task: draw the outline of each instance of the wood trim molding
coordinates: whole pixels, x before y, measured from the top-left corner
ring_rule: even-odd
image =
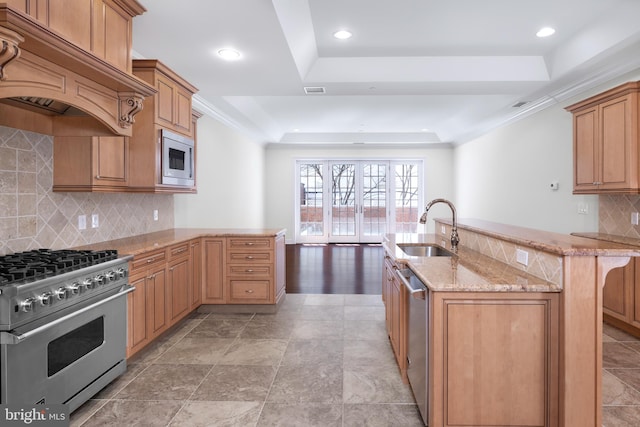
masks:
[[[23,37],[13,31],[0,27],[0,80],[5,80],[6,78],[5,67],[11,62],[20,56],[20,51],[19,44],[24,41]]]

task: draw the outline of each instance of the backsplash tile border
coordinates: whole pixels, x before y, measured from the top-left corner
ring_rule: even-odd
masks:
[[[53,192],[53,137],[23,130],[0,126],[0,255],[40,248],[61,249],[173,228],[174,224],[174,195],[137,193],[125,193]],[[79,231],[77,215],[87,215],[87,229]],[[91,229],[91,216],[94,212],[99,215],[99,228]],[[154,222],[152,213],[155,208],[159,213],[159,220]]]

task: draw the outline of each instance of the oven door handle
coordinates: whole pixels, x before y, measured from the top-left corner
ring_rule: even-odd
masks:
[[[27,332],[23,333],[4,332],[0,332],[0,344],[19,344],[30,338],[70,319],[76,316],[87,312],[135,290],[135,287],[128,285],[124,285],[117,294],[111,296],[81,309],[75,311]]]

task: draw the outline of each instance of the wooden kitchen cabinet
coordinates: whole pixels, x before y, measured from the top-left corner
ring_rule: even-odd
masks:
[[[396,276],[396,271],[398,268],[391,258],[386,256],[384,261],[383,288],[383,294],[385,303],[386,321],[387,331],[395,357],[403,379],[405,382],[407,379],[407,312],[407,295],[405,287]]]
[[[88,191],[113,192],[126,190],[128,184],[129,152],[129,138],[120,136],[66,136],[54,138],[54,150],[53,191]]]
[[[130,148],[130,172],[129,187],[130,191],[178,193],[196,193],[195,186],[162,185],[162,149],[161,134],[162,130],[169,130],[194,140],[194,149],[197,153],[196,131],[195,129],[197,116],[192,113],[192,96],[198,90],[158,60],[134,60],[132,69],[135,76],[155,87],[158,92],[154,96],[144,99],[144,109],[136,115],[136,121],[133,127]],[[194,159],[194,168],[197,163]]]
[[[209,238],[205,237],[202,244],[204,253],[203,262],[202,301],[203,304],[223,304],[226,300],[226,295],[224,283],[225,247],[225,238]]]
[[[574,174],[574,194],[623,193],[640,193],[640,179],[639,152],[640,138],[639,121],[640,107],[639,102],[640,82],[630,82],[565,108],[573,114]]]
[[[624,267],[613,269],[608,273],[603,291],[603,317],[605,322],[617,327],[635,336],[640,337],[640,260],[637,258],[632,258],[630,262]]]
[[[202,287],[203,283],[202,278],[203,264],[202,259],[203,255],[201,238],[192,240],[189,244],[190,248],[190,260],[191,264],[190,273],[191,274],[190,281],[190,291],[189,295],[190,311],[194,310],[202,303]]]
[[[190,312],[191,304],[190,296],[191,292],[191,275],[190,242],[185,242],[169,247],[169,259],[167,267],[167,297],[168,319],[170,324],[174,324],[185,316]]]
[[[139,351],[169,327],[168,311],[166,301],[167,297],[166,262],[166,250],[162,249],[136,256],[130,264],[130,284],[136,289],[128,295],[128,331],[127,358]]]

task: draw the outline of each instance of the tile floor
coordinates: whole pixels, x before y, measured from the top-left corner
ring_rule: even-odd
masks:
[[[620,330],[605,324],[603,328],[603,376],[602,380],[603,388],[603,425],[607,427],[640,427],[640,340]]]
[[[196,313],[183,321],[158,341],[130,360],[127,372],[72,414],[70,426],[242,426],[385,426],[423,426],[410,389],[401,381],[385,330],[383,306],[379,295],[335,295],[289,294],[278,314],[218,314]],[[640,427],[640,340],[605,324],[603,338],[603,425],[607,427]]]
[[[423,426],[409,386],[402,383],[385,330],[384,311],[380,295],[335,295],[290,294],[277,314],[195,314],[184,320],[166,335],[129,361],[128,371],[72,414],[70,426],[242,426],[382,426]]]

